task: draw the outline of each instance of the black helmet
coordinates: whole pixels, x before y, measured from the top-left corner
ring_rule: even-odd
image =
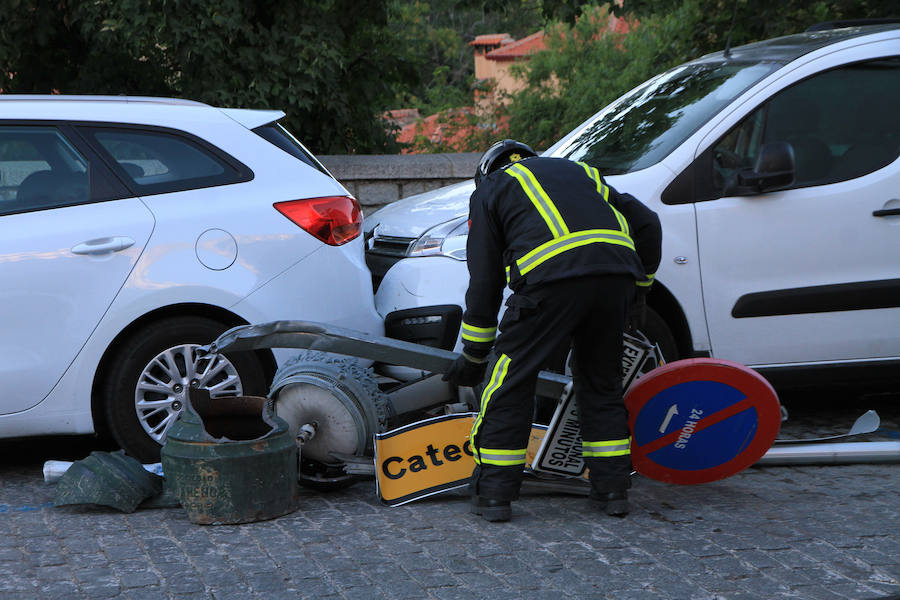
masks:
[[[507,139],[496,143],[489,148],[482,156],[479,162],[474,179],[476,186],[479,185],[482,179],[492,172],[525,158],[538,156],[530,147],[523,143],[511,139]]]

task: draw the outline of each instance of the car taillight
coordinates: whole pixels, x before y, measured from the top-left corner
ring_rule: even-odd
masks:
[[[361,233],[362,219],[362,214],[356,200],[347,196],[313,198],[275,203],[274,207],[291,221],[325,243],[334,246],[339,246],[357,237]]]

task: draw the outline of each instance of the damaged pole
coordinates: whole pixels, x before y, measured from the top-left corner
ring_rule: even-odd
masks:
[[[754,465],[758,466],[789,465],[829,465],[863,463],[887,463],[900,462],[900,442],[884,441],[872,442],[813,443],[805,444],[798,444],[773,447]]]

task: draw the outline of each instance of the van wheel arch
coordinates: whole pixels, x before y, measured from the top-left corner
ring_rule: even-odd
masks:
[[[674,296],[664,285],[657,281],[653,285],[647,299],[648,307],[654,311],[662,320],[668,328],[674,338],[678,353],[677,358],[689,358],[694,356],[693,338],[686,318],[680,304]]]

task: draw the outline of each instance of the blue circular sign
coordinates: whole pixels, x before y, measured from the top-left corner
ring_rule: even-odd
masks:
[[[691,359],[675,362],[655,370],[636,381],[629,389],[626,398],[632,435],[632,461],[637,471],[651,478],[672,483],[691,484],[710,482],[730,476],[753,464],[772,446],[780,427],[781,412],[777,396],[766,380],[753,370],[733,362],[714,359]]]

